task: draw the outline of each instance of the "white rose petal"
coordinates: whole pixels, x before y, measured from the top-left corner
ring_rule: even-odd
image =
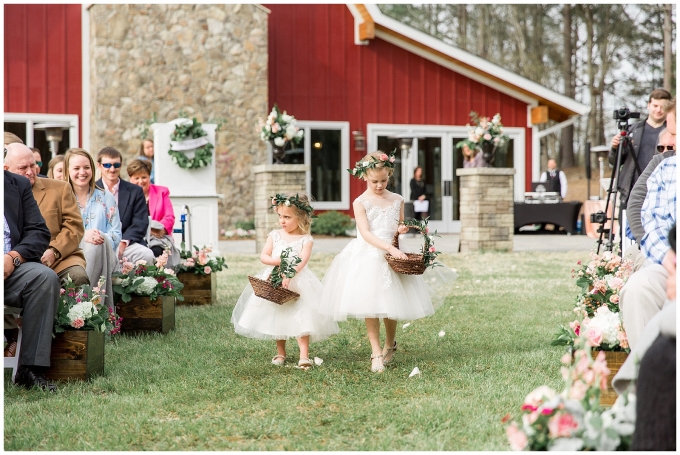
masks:
[[[410,323],[407,323],[403,325],[402,328],[405,329],[410,326]]]
[[[475,280],[475,283],[481,283],[481,280]]]
[[[453,309],[455,307],[451,306],[450,305],[450,309]]]
[[[409,376],[409,378],[414,376],[416,375],[420,375],[421,373],[418,367],[415,367],[412,371]]]
[[[445,336],[445,332],[444,331],[440,331],[438,335],[439,337],[443,337]]]
[[[318,357],[314,357],[314,363],[318,366],[322,364],[323,363],[323,359],[322,359]]]

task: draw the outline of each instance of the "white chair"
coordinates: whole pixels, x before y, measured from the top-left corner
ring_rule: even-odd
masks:
[[[17,346],[16,351],[14,357],[4,357],[4,369],[11,368],[12,370],[12,381],[14,382],[16,374],[19,364],[20,353],[22,338],[22,329],[21,325],[19,325],[17,341]],[[4,306],[4,314],[6,315],[10,314],[15,316],[15,318],[19,318],[22,310],[23,309],[14,307]]]

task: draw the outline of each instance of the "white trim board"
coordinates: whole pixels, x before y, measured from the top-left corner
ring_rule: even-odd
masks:
[[[69,134],[69,141],[70,147],[79,147],[79,136],[78,115],[74,114],[56,114],[34,113],[4,113],[4,122],[17,123],[26,123],[26,144],[29,148],[34,146],[34,124],[37,123],[53,121],[66,122],[70,123]]]

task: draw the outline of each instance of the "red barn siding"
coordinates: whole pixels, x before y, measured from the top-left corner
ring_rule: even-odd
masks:
[[[4,112],[29,113],[77,114],[82,125],[82,73],[81,4],[62,5],[56,4],[9,4],[4,6]],[[81,124],[78,131],[82,131]]]
[[[527,104],[399,47],[377,38],[370,41],[368,46],[354,45],[354,18],[345,5],[315,4],[294,5],[288,4],[268,4],[272,12],[269,18],[269,107],[276,103],[299,119],[329,121],[349,121],[351,130],[366,130],[366,123],[453,125],[464,125],[469,122],[469,112],[473,110],[490,115],[500,112],[505,126],[526,128],[525,188],[530,189],[531,177],[531,129],[526,127]],[[364,189],[362,183],[351,178],[350,190],[352,199]],[[354,151],[352,142],[350,146],[350,164],[359,159],[363,153]]]

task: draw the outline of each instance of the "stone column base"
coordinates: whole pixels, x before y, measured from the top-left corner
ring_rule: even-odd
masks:
[[[515,169],[497,168],[467,168],[455,170],[460,179],[460,219],[461,223],[460,246],[460,252],[484,250],[512,251],[513,245],[514,223],[514,179]]]

